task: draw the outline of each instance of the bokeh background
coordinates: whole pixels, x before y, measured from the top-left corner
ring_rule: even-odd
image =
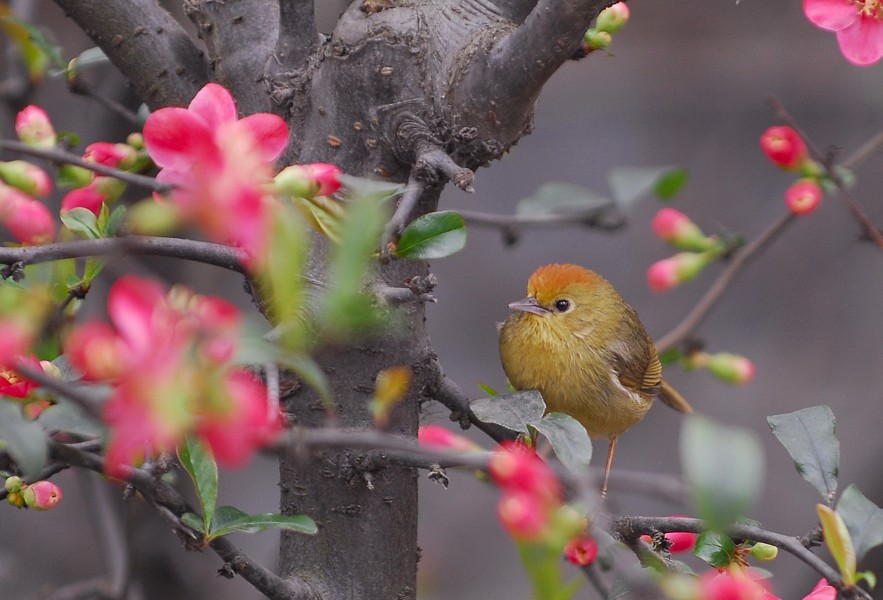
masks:
[[[777,120],[765,96],[774,93],[821,148],[838,148],[844,157],[883,128],[883,64],[857,69],[840,56],[834,36],[815,28],[804,18],[800,0],[683,0],[664,2],[631,0],[632,20],[614,39],[611,57],[599,54],[564,66],[548,85],[537,105],[535,130],[498,163],[478,173],[473,196],[453,189],[444,192],[442,207],[504,213],[546,181],[564,181],[609,194],[607,175],[616,166],[683,165],[691,181],[673,203],[709,232],[723,229],[753,238],[786,211],[781,195],[793,179],[770,165],[759,151],[758,137]],[[747,428],[756,434],[766,451],[765,488],[749,515],[775,531],[799,536],[814,527],[817,492],[797,474],[788,455],[768,431],[765,416],[825,403],[833,409],[841,442],[841,489],[853,482],[876,503],[883,504],[881,409],[883,402],[882,334],[883,251],[858,238],[859,226],[839,198],[829,195],[816,213],[800,219],[744,270],[697,332],[709,350],[747,355],[758,367],[754,382],[740,388],[723,384],[704,372],[687,373],[670,365],[665,374],[699,412],[725,424]],[[440,282],[427,319],[436,349],[449,376],[478,397],[477,381],[503,389],[495,323],[507,317],[507,303],[524,295],[527,278],[536,267],[552,262],[575,262],[604,274],[639,313],[652,337],[661,337],[683,318],[723,267],[715,264],[690,284],[661,295],[647,289],[646,267],[673,252],[650,231],[650,221],[661,204],[650,197],[628,210],[628,226],[614,233],[569,226],[524,229],[516,246],[506,247],[498,230],[473,226],[465,251],[431,265]],[[495,522],[496,491],[463,473],[453,473],[449,490],[428,482],[421,483],[421,600],[527,598],[530,593],[514,547]],[[103,573],[101,559],[76,476],[66,472],[57,477],[65,492],[64,502],[48,514],[0,509],[0,598],[34,598],[56,586]],[[259,599],[247,584],[213,576],[220,563],[215,554],[186,554],[163,522],[135,500],[114,506],[127,519],[135,572],[142,575],[132,590],[131,599]],[[614,469],[679,474],[680,416],[660,405],[621,439]],[[78,131],[85,141],[120,139],[130,131],[93,103],[70,96],[61,82],[49,81],[32,99],[48,108],[58,128]],[[275,511],[277,502],[275,462],[260,457],[245,471],[223,474],[220,500],[250,512]],[[109,276],[127,269],[188,282],[203,293],[219,293],[248,306],[237,279],[216,270],[195,269],[176,261],[113,261]],[[19,2],[39,21],[50,27],[70,58],[92,45],[51,1]],[[784,552],[771,567],[777,596],[798,599],[810,591],[819,576]],[[883,223],[881,156],[874,156],[859,169],[853,193],[874,222]],[[623,514],[689,514],[691,509],[613,490],[610,506]],[[236,542],[264,564],[275,565],[277,535],[238,536]],[[110,67],[93,70],[87,77],[98,87],[136,108],[119,78]],[[343,2],[317,2],[323,31],[330,31]],[[449,424],[445,409],[429,403],[425,423]],[[0,104],[0,127],[8,136],[15,107]],[[881,572],[883,552],[873,551],[862,567]],[[597,597],[587,586],[579,598]]]

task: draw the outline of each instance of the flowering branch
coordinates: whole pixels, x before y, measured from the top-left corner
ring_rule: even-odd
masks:
[[[801,542],[800,538],[769,531],[751,525],[734,524],[727,533],[733,538],[771,544],[795,556],[827,579],[830,584],[838,588],[845,598],[871,598],[866,591],[857,587],[848,588],[844,587],[840,573],[806,548]],[[626,541],[639,539],[641,535],[652,535],[657,532],[666,533],[675,532],[702,533],[705,529],[705,523],[699,519],[675,517],[621,517],[613,522],[613,534],[619,539]]]
[[[241,251],[233,247],[201,241],[184,239],[133,235],[124,237],[62,242],[40,246],[6,247],[0,248],[0,264],[11,265],[18,263],[25,265],[36,264],[66,259],[93,256],[118,255],[122,253],[179,258],[203,263],[245,274],[245,270],[240,261],[243,256]]]
[[[69,164],[90,170],[103,175],[113,177],[123,182],[141,187],[159,193],[166,193],[172,190],[173,186],[159,181],[154,178],[124,171],[93,162],[85,161],[79,156],[58,148],[42,148],[36,147],[12,140],[0,139],[0,150],[9,150],[17,153],[47,160],[56,163]]]

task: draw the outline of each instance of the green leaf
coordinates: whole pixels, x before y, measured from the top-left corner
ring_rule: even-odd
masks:
[[[475,400],[470,404],[470,408],[481,421],[498,424],[519,433],[529,434],[528,425],[541,419],[545,411],[545,404],[540,393],[535,390],[526,390],[503,395],[498,395],[490,398]]]
[[[486,385],[479,382],[477,382],[477,384],[488,396],[492,397],[498,395],[498,392],[497,392],[492,388]]]
[[[611,200],[598,194],[587,188],[573,184],[562,182],[549,182],[540,186],[533,196],[519,200],[516,206],[515,214],[525,216],[533,216],[549,214],[565,214],[602,213],[611,209],[614,204]]]
[[[736,555],[736,548],[735,544],[731,538],[725,534],[714,531],[705,531],[697,537],[693,552],[698,557],[716,569],[724,569],[730,565]]]
[[[876,587],[877,579],[875,574],[871,571],[865,571],[856,573],[856,581],[857,583],[863,580],[867,581],[867,584],[870,589],[874,589]]]
[[[659,355],[660,362],[664,365],[673,363],[678,361],[684,356],[682,351],[679,348],[671,347]]]
[[[50,74],[55,75],[64,75],[68,77],[76,77],[81,70],[86,67],[98,64],[104,64],[109,62],[109,59],[106,55],[99,47],[92,47],[84,51],[69,63],[67,68]]]
[[[94,213],[87,209],[80,207],[76,207],[61,215],[61,220],[68,229],[83,238],[88,239],[99,239],[103,237],[100,229],[97,223],[97,219]]]
[[[577,475],[584,474],[592,459],[592,448],[591,441],[583,425],[570,416],[565,414],[555,412],[546,415],[541,419],[528,423],[547,438],[551,444],[557,457],[568,470]]]
[[[106,265],[107,261],[106,257],[101,257],[91,256],[86,258],[86,264],[84,270],[83,283],[90,284],[100,273]]]
[[[218,472],[217,465],[210,452],[200,440],[191,435],[186,437],[185,442],[178,445],[178,457],[193,481],[203,512],[203,531],[210,531],[210,525],[214,516],[217,499],[218,483]]]
[[[853,483],[845,489],[838,500],[836,510],[846,525],[853,543],[857,561],[861,561],[868,551],[883,544],[883,510],[862,494]]]
[[[670,166],[663,167],[621,167],[612,169],[608,176],[608,181],[611,192],[618,206],[622,209],[627,208],[646,194],[659,189],[660,182],[681,168]],[[670,183],[662,186],[664,191],[668,191],[668,188],[672,187]]]
[[[234,532],[255,533],[261,532],[269,528],[277,528],[312,535],[316,533],[318,529],[314,521],[309,517],[302,515],[286,516],[269,513],[254,515],[249,515],[234,507],[228,506],[219,506],[216,512],[209,539],[211,539]]]
[[[718,425],[703,417],[696,415],[686,415],[680,442],[681,457],[685,479],[693,486],[696,506],[700,516],[709,523],[710,529],[724,531],[743,514],[760,492],[763,474],[764,460],[759,442],[753,433],[746,430]]]
[[[103,424],[89,416],[78,406],[70,402],[63,402],[51,406],[42,411],[37,418],[37,422],[47,431],[61,431],[87,437],[103,437],[108,431]]]
[[[836,494],[839,469],[840,449],[839,442],[835,436],[835,418],[829,406],[816,406],[791,413],[771,416],[766,419],[773,433],[789,452],[800,475],[815,487],[830,506]]]
[[[32,23],[19,19],[11,15],[8,7],[3,2],[0,6],[0,27],[16,46],[33,82],[39,81],[44,76],[48,64],[52,63],[59,67],[64,67],[64,58],[60,47],[52,43],[44,31]]]
[[[332,401],[331,389],[325,373],[319,365],[310,355],[303,354],[286,353],[279,355],[277,362],[291,371],[308,385],[314,389],[326,405],[329,405]]]
[[[114,210],[110,215],[104,228],[104,236],[110,238],[115,236],[120,224],[124,221],[126,213],[126,206],[120,205],[114,209]]]
[[[416,219],[407,226],[400,238],[393,254],[402,258],[419,259],[423,260],[445,258],[463,249],[466,243],[467,235],[463,218],[454,211],[440,211],[426,214]]]
[[[43,429],[39,424],[24,417],[18,404],[5,400],[0,400],[0,439],[3,443],[3,447],[13,459],[21,471],[24,479],[31,481],[37,478],[44,466],[47,455],[47,447],[45,434]]]
[[[654,191],[658,197],[664,200],[669,200],[677,194],[684,186],[688,182],[689,176],[687,170],[681,167],[677,167],[660,176],[655,185]]]
[[[374,198],[353,198],[349,203],[340,229],[341,242],[333,247],[328,274],[328,287],[322,304],[321,327],[323,333],[334,338],[343,338],[370,330],[381,324],[381,314],[376,307],[372,296],[365,291],[364,286],[372,256],[378,251],[380,236],[387,218],[385,208]]]
[[[181,520],[184,524],[198,532],[205,535],[204,525],[203,521],[201,517],[191,512],[187,512],[181,516]]]
[[[362,198],[367,198],[382,201],[402,193],[406,187],[402,184],[399,184],[358,177],[346,174],[341,174],[337,177],[347,191],[347,196],[352,195]]]
[[[816,504],[817,512],[822,526],[823,534],[827,547],[837,563],[845,586],[852,587],[856,584],[856,554],[848,528],[839,514],[824,504]]]

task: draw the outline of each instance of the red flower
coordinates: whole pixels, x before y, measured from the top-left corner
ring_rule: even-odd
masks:
[[[877,62],[883,55],[883,8],[877,0],[804,0],[804,11],[807,18],[815,25],[823,29],[835,32],[841,52],[848,61],[859,66],[865,66]]]
[[[564,552],[567,559],[572,563],[581,566],[590,564],[596,559],[598,552],[598,548],[597,544],[593,538],[587,534],[583,534],[570,541],[565,547]]]
[[[15,371],[14,368],[5,367],[0,369],[0,395],[10,396],[14,398],[23,399],[27,397],[32,390],[39,386],[36,383],[24,378]],[[21,357],[18,362],[22,363],[32,371],[42,372],[43,368],[41,363],[33,354],[27,358]]]
[[[669,548],[669,553],[679,553],[693,550],[697,536],[696,534],[687,532],[670,532],[663,535],[671,544]],[[645,535],[640,538],[650,544],[652,540],[649,536]],[[683,515],[673,515],[672,518],[688,518]]]
[[[788,207],[794,214],[801,215],[805,215],[811,213],[818,207],[822,200],[823,196],[823,192],[817,181],[810,179],[801,179],[788,188],[785,193],[785,202]]]
[[[94,181],[85,187],[72,190],[66,194],[62,201],[61,210],[61,215],[77,207],[85,208],[93,213],[97,216],[100,214],[101,208],[107,197],[98,191]]]
[[[772,600],[777,597],[771,595],[762,584],[751,578],[740,569],[720,572],[712,571],[706,573],[701,580],[699,597],[705,600]]]
[[[531,449],[521,443],[515,442],[503,442],[491,458],[489,462],[489,472],[494,481],[505,491],[518,491],[533,495],[541,499],[547,504],[560,504],[564,496],[562,487],[557,477],[548,465]]]
[[[543,535],[548,529],[550,522],[550,513],[548,504],[535,494],[517,490],[506,490],[497,505],[498,516],[503,526],[514,538],[524,540],[535,540]]]
[[[425,446],[455,450],[465,452],[474,452],[483,450],[476,443],[461,435],[455,434],[448,429],[440,426],[432,425],[428,425],[419,427],[418,434],[418,441]]]
[[[804,141],[795,130],[787,126],[775,126],[767,129],[760,139],[760,146],[767,158],[775,165],[786,170],[796,170],[808,159],[808,150]]]
[[[160,109],[149,116],[144,128],[145,145],[154,162],[162,168],[156,179],[179,186],[169,195],[172,201],[185,217],[199,224],[215,241],[244,248],[252,260],[259,260],[265,254],[270,220],[262,186],[272,179],[271,163],[281,155],[288,143],[288,127],[281,117],[267,113],[258,113],[238,120],[236,106],[230,93],[220,85],[209,82],[194,98],[187,109],[174,107]]]
[[[815,587],[803,600],[834,600],[837,596],[837,589],[828,584],[827,580],[823,577]]]

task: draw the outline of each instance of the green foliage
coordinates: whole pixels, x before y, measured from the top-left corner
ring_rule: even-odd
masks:
[[[714,568],[721,569],[726,568],[737,557],[736,546],[733,540],[728,536],[722,533],[715,531],[705,531],[697,537],[693,552],[697,556]]]
[[[178,456],[181,463],[193,481],[197,495],[199,499],[203,516],[202,527],[197,529],[203,532],[210,532],[216,506],[218,489],[218,469],[209,449],[199,440],[192,436],[187,436],[186,441],[178,446]]]
[[[568,600],[577,592],[583,581],[584,577],[577,577],[568,583],[564,582],[561,566],[561,554],[563,550],[563,546],[518,541],[517,544],[523,565],[531,581],[533,589],[532,600]]]
[[[45,409],[38,415],[37,421],[46,431],[61,431],[85,437],[105,437],[107,430],[105,425],[88,415],[78,406],[71,402],[63,401]]]
[[[760,445],[754,434],[746,430],[718,425],[707,419],[696,415],[688,415],[685,420],[680,442],[681,457],[685,479],[693,486],[695,503],[700,517],[707,521],[711,530],[724,531],[744,513],[759,493],[763,475],[764,460]]]
[[[12,16],[11,11],[6,2],[0,2],[0,27],[3,31],[16,46],[27,69],[32,82],[38,82],[43,78],[50,64],[60,68],[66,67],[62,49],[50,39],[49,35],[42,29],[31,23]]]
[[[681,167],[673,166],[666,166],[662,167],[621,167],[612,169],[608,175],[608,181],[611,192],[618,205],[622,207],[628,207],[647,194],[652,192],[664,200],[669,200],[686,184],[688,177],[686,170]]]
[[[551,413],[538,420],[533,421],[529,424],[547,438],[553,447],[558,458],[567,469],[575,474],[583,474],[591,462],[592,454],[592,448],[591,441],[583,425],[570,416],[560,413]]]
[[[828,406],[816,406],[791,413],[771,416],[766,419],[773,433],[786,448],[794,461],[798,473],[818,490],[828,505],[832,505],[837,489],[837,481],[840,455],[839,442],[835,436],[835,420],[832,412]]]
[[[18,404],[0,397],[0,441],[4,450],[10,455],[21,470],[24,480],[35,480],[43,468],[47,457],[47,446],[44,430],[39,424],[24,417]]]
[[[398,257],[423,260],[444,258],[462,250],[466,245],[467,235],[464,220],[460,215],[452,211],[440,211],[426,214],[416,219],[406,227],[392,253]]]
[[[857,563],[855,550],[848,530],[842,518],[833,510],[824,504],[817,504],[817,511],[822,527],[824,539],[828,548],[835,560],[839,568],[845,587],[853,587],[856,582],[856,569]]]
[[[846,525],[853,543],[857,561],[861,561],[868,551],[883,544],[883,510],[863,495],[855,485],[850,485],[842,492],[836,507],[836,511]]]
[[[585,187],[563,182],[548,182],[540,186],[532,196],[519,200],[516,206],[516,215],[533,216],[549,214],[579,214],[595,212],[601,213],[613,208],[614,204],[610,199],[599,195]]]

